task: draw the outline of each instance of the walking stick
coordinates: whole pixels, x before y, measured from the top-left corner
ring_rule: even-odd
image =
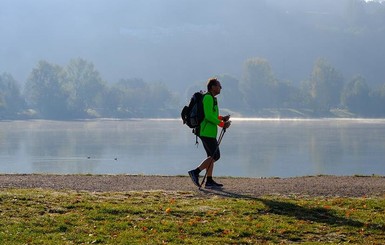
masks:
[[[213,156],[215,155],[219,148],[219,146],[222,140],[223,136],[226,131],[226,128],[222,128],[222,130],[218,139],[218,143],[216,148],[213,154],[212,154],[210,163],[206,170],[206,172],[200,185],[199,184],[199,188],[200,190],[207,176],[208,170],[211,166],[213,164],[214,160]]]

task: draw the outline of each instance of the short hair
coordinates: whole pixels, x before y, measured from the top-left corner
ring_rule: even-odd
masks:
[[[210,91],[212,87],[217,85],[219,81],[218,82],[217,78],[210,78],[207,83],[207,91]]]

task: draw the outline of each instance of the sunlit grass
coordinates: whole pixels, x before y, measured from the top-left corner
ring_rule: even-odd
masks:
[[[249,244],[302,242],[319,244],[328,243],[368,243],[385,244],[385,198],[309,198],[268,196],[261,198],[253,198],[245,196],[221,196],[184,192],[143,192],[109,193],[76,192],[72,191],[24,190],[4,190],[0,192],[0,244],[7,244],[167,244]]]

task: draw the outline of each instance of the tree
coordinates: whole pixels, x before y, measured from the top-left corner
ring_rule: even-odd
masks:
[[[311,75],[310,86],[310,95],[314,100],[316,107],[316,111],[321,112],[329,112],[332,107],[337,107],[340,103],[340,99],[341,93],[343,86],[343,79],[341,74],[324,59],[318,59],[315,64]]]
[[[364,78],[360,76],[356,76],[346,85],[343,91],[341,98],[342,104],[350,110],[348,111],[362,115],[366,114],[369,108],[370,102],[370,96],[369,98],[370,91],[368,86]]]
[[[111,87],[110,93],[114,100],[108,103],[109,107],[113,110],[116,116],[121,117],[148,117],[171,116],[175,116],[175,107],[178,103],[177,99],[165,85],[160,83],[149,84],[140,79],[122,79]]]
[[[239,81],[235,78],[228,75],[221,75],[217,77],[219,78],[218,79],[221,83],[223,88],[221,91],[221,95],[218,99],[220,102],[220,107],[223,108],[229,109],[233,111],[242,111],[245,107],[244,103],[243,94],[240,90],[239,87]]]
[[[278,81],[276,86],[274,90],[274,97],[276,101],[276,105],[281,108],[290,108],[303,107],[303,99],[300,89],[294,86],[292,83],[288,82],[282,82]]]
[[[149,97],[148,93],[149,89],[148,85],[141,79],[122,79],[117,83],[111,86],[110,92],[112,100],[108,102],[109,107],[120,117],[134,117],[143,116],[143,106],[147,97]]]
[[[384,108],[385,100],[385,85],[384,83],[381,87],[373,91],[372,92],[370,95],[371,102],[370,109],[370,116],[379,117],[384,117],[385,115],[385,106]]]
[[[11,75],[7,73],[0,74],[0,118],[15,118],[20,111],[24,105],[24,101],[21,95],[19,86],[16,81]]]
[[[68,104],[70,109],[74,116],[79,117],[84,117],[91,116],[98,117],[103,111],[107,92],[107,88],[98,71],[95,69],[93,64],[83,59],[78,58],[70,61],[65,70],[67,75],[66,89],[69,91],[69,97]]]
[[[33,69],[25,85],[25,95],[28,103],[41,114],[44,118],[61,119],[66,119],[68,110],[67,105],[67,101],[69,94],[65,88],[66,82],[66,75],[64,70],[58,65],[48,63],[47,61],[40,61],[35,69]]]
[[[178,103],[176,96],[162,83],[153,83],[155,84],[150,84],[149,89],[149,94],[146,96],[148,100],[145,100],[144,108],[147,113],[148,114],[144,116],[152,117],[156,117],[169,116],[175,115],[175,110],[174,106]]]
[[[249,59],[245,62],[243,79],[240,83],[240,89],[244,95],[245,101],[252,111],[253,110],[257,111],[260,109],[275,106],[275,100],[273,94],[277,82],[271,69],[270,65],[266,59],[258,58]]]

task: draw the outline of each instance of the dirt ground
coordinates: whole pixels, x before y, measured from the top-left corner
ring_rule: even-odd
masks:
[[[36,188],[60,190],[90,191],[93,192],[118,192],[141,191],[156,191],[154,190],[193,192],[204,195],[211,194],[226,196],[234,196],[257,197],[265,195],[279,195],[318,196],[365,197],[376,196],[385,197],[385,177],[373,176],[317,176],[286,178],[215,178],[216,181],[224,184],[224,188],[218,190],[198,189],[192,182],[188,176],[152,176],[130,175],[63,175],[29,174],[2,174],[0,177],[0,190],[10,188]]]

